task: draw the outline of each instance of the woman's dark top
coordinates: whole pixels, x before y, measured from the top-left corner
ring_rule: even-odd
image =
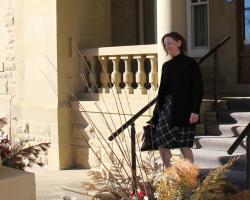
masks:
[[[163,64],[162,71],[161,80],[157,100],[157,104],[152,118],[151,123],[156,125],[158,116],[158,111],[162,109],[166,95],[172,95],[173,99],[172,106],[172,121],[171,126],[185,126],[190,125],[189,120],[191,113],[195,113],[199,114],[201,104],[203,96],[203,84],[200,69],[197,62],[194,59],[183,54],[179,54]]]

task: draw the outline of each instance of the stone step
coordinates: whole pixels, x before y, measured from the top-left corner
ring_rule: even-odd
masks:
[[[217,122],[216,112],[212,111],[213,112],[208,111],[210,112],[201,113],[200,116],[200,122],[202,123],[206,123],[204,124],[209,123],[213,123]]]
[[[225,124],[213,123],[210,123],[206,124],[206,135],[213,135],[217,136],[221,135],[226,136],[239,136],[244,129],[247,125],[248,124],[238,124],[240,123],[234,124]]]
[[[218,84],[217,87],[217,96],[220,97],[249,97],[250,93],[250,84],[232,84],[228,85],[224,84]],[[204,84],[204,90],[206,95],[212,96],[213,94],[213,86],[211,82],[211,84],[207,83],[208,84]]]
[[[206,129],[206,124],[200,124],[202,123],[196,125],[196,127],[195,134],[198,135],[206,135],[207,134]]]
[[[239,123],[242,124],[248,124],[250,121],[250,112],[239,112],[223,111],[219,111],[218,117],[219,115],[219,121],[220,123],[229,124]],[[217,122],[216,112],[207,112],[200,115],[201,119],[201,122],[212,123]]]
[[[250,112],[250,97],[224,97],[222,98],[228,102],[228,106],[230,110],[231,111],[235,111]]]
[[[202,77],[205,87],[204,86],[205,91],[208,85],[213,85],[213,80],[214,78],[212,73],[203,73],[202,76]],[[226,82],[226,77],[224,76],[217,76],[217,81],[216,79],[217,86],[224,85]]]
[[[224,92],[223,90],[219,92],[225,97],[225,96],[230,97],[241,97],[248,96],[249,98],[250,92],[250,84],[232,84],[228,85],[224,85]]]
[[[210,80],[206,80],[210,82],[204,82],[204,88],[203,86],[204,94],[207,96],[213,97],[214,93],[214,89],[213,82]],[[220,97],[222,92],[224,92],[223,89],[225,88],[225,84],[222,80],[220,85],[217,84],[216,90],[217,94],[216,92],[217,97]]]
[[[222,123],[231,123],[248,124],[250,121],[250,112],[234,112],[226,111],[223,111],[219,112],[219,121]]]
[[[225,175],[225,180],[228,181],[233,184],[233,185],[237,190],[241,191],[246,189],[246,171],[235,170],[231,170],[223,175]],[[200,170],[200,177],[206,177],[211,170],[215,170],[215,168],[203,167]]]
[[[227,152],[230,147],[235,141],[237,138],[238,137],[216,136],[196,136],[194,142],[195,149],[204,149],[218,151],[222,151]],[[239,145],[235,151],[237,153],[242,153],[242,154],[246,153],[246,139],[244,139],[240,145]]]
[[[206,149],[193,149],[193,151],[195,163],[199,165],[200,166],[205,166],[209,168],[215,168],[224,164],[231,158],[235,156],[240,156],[242,157],[233,164],[232,169],[237,170],[241,170],[241,171],[246,169],[246,158],[245,154],[239,153],[234,153],[233,155],[229,155],[224,151],[218,151]]]

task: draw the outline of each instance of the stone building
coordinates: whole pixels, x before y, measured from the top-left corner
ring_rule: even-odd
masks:
[[[250,29],[249,18],[250,0],[112,0],[0,0],[0,33],[1,37],[0,48],[0,105],[1,113],[9,118],[9,134],[11,138],[18,136],[40,142],[52,142],[48,154],[40,158],[47,164],[59,169],[66,169],[74,166],[81,167],[99,166],[100,162],[93,154],[88,145],[81,137],[82,132],[96,152],[103,161],[110,152],[104,152],[105,148],[98,143],[99,137],[94,129],[92,122],[99,127],[103,135],[107,137],[127,119],[134,114],[156,95],[158,78],[165,55],[160,41],[163,34],[170,31],[178,31],[187,38],[188,48],[187,54],[198,59],[204,55],[229,34],[232,38],[217,51],[218,68],[216,69],[218,95],[250,95],[250,74],[249,61]],[[214,55],[201,65],[205,84],[206,95],[210,96],[212,89]],[[148,119],[150,113],[146,113],[136,125],[139,130],[143,122]],[[111,127],[105,126],[103,115]],[[126,140],[127,136],[123,133],[122,140]],[[111,142],[115,151],[117,147]]]

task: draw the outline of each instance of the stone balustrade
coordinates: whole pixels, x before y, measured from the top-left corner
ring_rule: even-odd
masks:
[[[87,74],[84,74],[88,80],[89,86],[88,86],[91,92],[95,92],[110,93],[110,90],[113,89],[118,93],[126,92],[130,94],[138,93],[139,94],[147,94],[149,90],[155,92],[158,86],[157,54],[157,45],[138,45],[134,46],[107,47],[87,49],[81,50],[81,59],[85,58],[87,62],[88,66],[85,65]]]

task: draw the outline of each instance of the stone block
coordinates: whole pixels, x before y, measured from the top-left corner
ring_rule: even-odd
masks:
[[[23,171],[10,168],[6,167],[0,167],[0,199],[3,200],[36,200],[36,194],[35,177],[33,173]]]

